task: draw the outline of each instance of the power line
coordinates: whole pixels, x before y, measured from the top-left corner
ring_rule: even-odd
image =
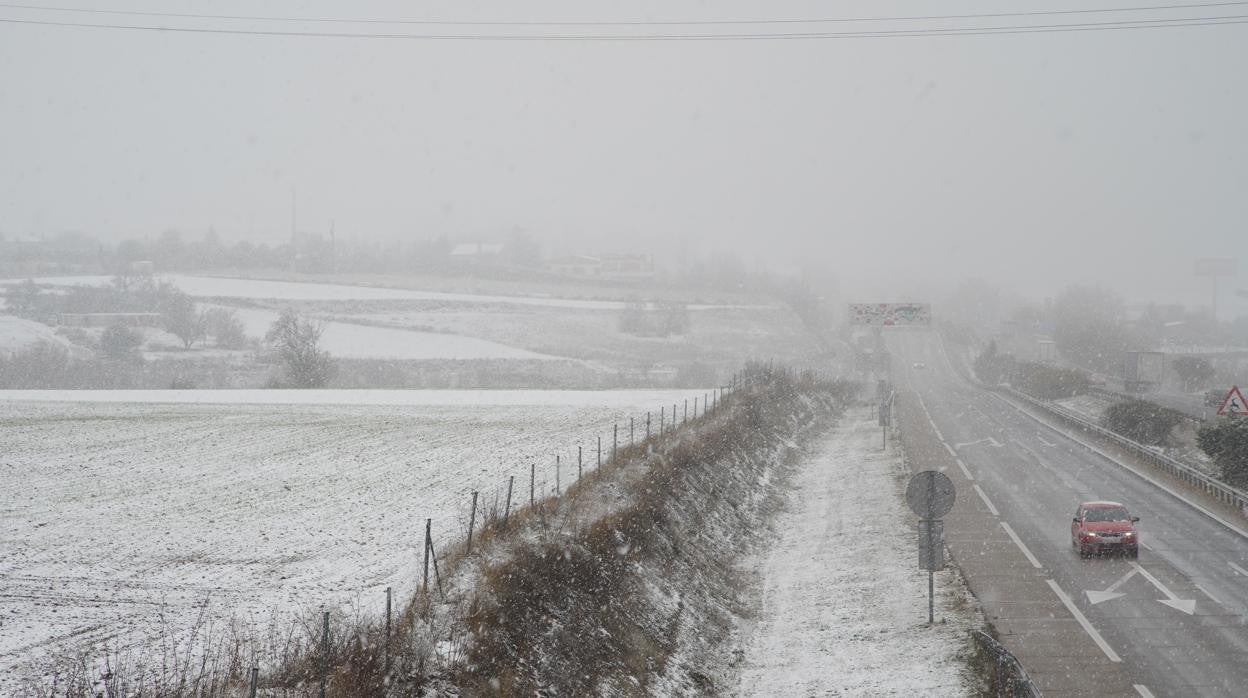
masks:
[[[1133,13],[1218,8],[1248,5],[1248,0],[1228,0],[1220,2],[1191,3],[1105,8],[1092,8],[936,15],[886,16],[819,18],[693,20],[554,21],[514,20],[473,21],[308,17],[182,13],[155,11],[82,8],[6,3],[0,3],[0,8],[53,12],[215,20],[312,23],[423,25],[434,26],[571,26],[596,27],[757,25],[810,24],[872,22],[937,21],[1023,17],[1102,14],[1128,12]],[[1188,18],[1171,18],[1180,21]]]
[[[60,27],[272,37],[293,37],[444,41],[591,41],[615,42],[636,41],[732,41],[755,40],[822,40],[868,38],[899,38],[1099,31],[1238,25],[1248,23],[1248,15],[1224,15],[1218,16],[1056,24],[1006,25],[982,27],[956,27],[901,30],[866,30],[839,32],[764,32],[758,33],[658,34],[420,34],[323,31],[299,31],[89,23],[0,18],[0,23]]]

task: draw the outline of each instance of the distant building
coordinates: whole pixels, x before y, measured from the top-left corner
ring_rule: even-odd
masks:
[[[498,264],[502,262],[506,246],[502,243],[461,243],[454,246],[449,253],[452,263],[481,266]]]
[[[644,255],[604,254],[598,256],[572,255],[551,259],[546,262],[546,268],[553,273],[571,277],[616,280],[647,280],[655,277],[655,267],[652,257]]]

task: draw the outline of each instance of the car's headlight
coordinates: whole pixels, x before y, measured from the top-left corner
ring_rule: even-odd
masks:
[[[1133,537],[1137,534],[1136,533],[1132,531],[1128,531],[1123,534],[1124,537]]]

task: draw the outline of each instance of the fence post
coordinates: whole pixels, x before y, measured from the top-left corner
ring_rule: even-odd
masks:
[[[386,608],[385,631],[385,649],[384,672],[387,676],[389,674],[391,662],[391,646],[392,624],[392,591],[391,587],[386,587]]]
[[[583,459],[582,446],[578,445],[578,482],[583,476]]]
[[[477,509],[478,495],[478,491],[472,491],[472,505],[470,517],[470,522],[467,539],[467,554],[471,554],[472,548],[472,541],[475,524],[475,514]]]
[[[258,681],[258,667],[253,666],[250,671],[250,698],[256,698]]]
[[[618,443],[618,423],[613,426],[613,439],[611,457],[615,460]]]
[[[674,402],[672,413],[671,427],[672,431],[675,431],[677,427],[676,413],[677,411],[677,406]]]
[[[535,504],[535,462],[531,462],[530,483],[530,505],[532,508]]]
[[[630,435],[629,443],[630,447],[634,445],[634,417],[630,416],[630,428],[629,437]]]
[[[651,427],[651,415],[649,411],[647,411],[646,416],[646,440],[649,441],[651,434],[650,435]]]
[[[698,397],[695,396],[694,400],[693,409],[693,418],[696,422],[698,411]]]
[[[426,524],[424,546],[424,561],[422,581],[422,591],[428,592],[429,553],[431,546],[431,519],[426,518]]]
[[[322,667],[320,685],[320,697],[325,698],[326,694],[327,678],[329,670],[330,661],[329,652],[330,645],[329,630],[329,612],[324,610],[323,618]]]
[[[430,535],[428,546],[429,553],[432,558],[434,567],[435,579],[440,593],[444,601],[447,599],[441,582],[439,568],[432,540]]]
[[[687,423],[688,419],[688,401],[687,397],[684,401],[684,407],[683,411],[682,424]]]
[[[558,495],[561,491],[560,479],[561,465],[560,456],[556,454],[556,492]]]
[[[597,438],[597,467],[600,467],[602,463],[602,457],[601,434]]]
[[[505,526],[509,517],[510,505],[512,497],[512,491],[514,484],[514,475],[509,476],[509,481],[506,500],[505,509],[503,520]]]
[[[661,434],[665,433],[666,429],[666,420],[665,418],[666,410],[664,405],[661,409],[661,415],[660,428],[659,433]]]

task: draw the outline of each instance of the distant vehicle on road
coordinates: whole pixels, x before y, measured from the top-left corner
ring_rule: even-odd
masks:
[[[925,363],[923,362],[916,362],[912,364],[912,367],[917,369],[921,369],[925,368]]]
[[[1104,553],[1119,552],[1138,559],[1139,536],[1135,525],[1140,519],[1130,515],[1124,505],[1110,501],[1090,501],[1079,504],[1071,525],[1071,544],[1085,558]]]

